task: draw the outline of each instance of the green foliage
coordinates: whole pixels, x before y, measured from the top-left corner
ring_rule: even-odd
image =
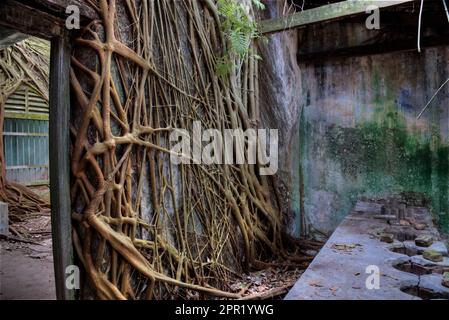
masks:
[[[265,9],[265,5],[259,0],[252,0],[252,2],[258,9],[263,10]]]
[[[255,21],[251,21],[245,10],[244,5],[236,0],[218,0],[218,9],[219,13],[222,18],[222,31],[229,44],[228,51],[217,61],[216,70],[219,75],[224,75],[229,73],[232,69],[232,57],[236,56],[242,58],[248,54],[252,39],[260,38],[260,35],[257,29],[257,24]],[[265,9],[265,5],[259,0],[252,0],[252,4],[257,8],[262,10]],[[257,59],[261,59],[259,55],[255,55],[251,58]]]
[[[232,32],[229,34],[229,38],[231,45],[231,46],[239,56],[244,56],[248,51],[250,44],[251,38],[242,32],[236,31],[237,32]]]
[[[232,68],[232,64],[227,56],[226,56],[219,58],[216,64],[216,71],[217,75],[222,76],[229,74]]]

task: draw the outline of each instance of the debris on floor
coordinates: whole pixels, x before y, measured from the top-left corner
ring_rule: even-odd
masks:
[[[19,219],[12,220],[9,227],[10,235],[0,235],[0,300],[13,299],[56,299],[52,247],[50,214],[47,212],[37,212],[31,214],[21,215]],[[48,197],[48,187],[40,187],[41,195]]]
[[[293,270],[286,270],[283,268],[277,268],[275,269],[271,268],[264,270],[250,273],[246,276],[239,280],[234,281],[230,286],[231,290],[245,295],[243,299],[273,299],[280,298],[288,292],[288,291],[294,284],[304,270],[295,269]]]
[[[39,246],[21,242],[0,240],[0,276],[1,280],[0,287],[0,300],[33,299],[31,300],[52,299],[56,299],[55,288],[54,271],[51,240],[47,240],[41,241]]]
[[[419,235],[415,240],[415,244],[418,246],[425,247],[429,247],[433,242],[433,237],[430,235]]]
[[[273,266],[263,270],[248,273],[230,281],[229,289],[233,292],[238,292],[243,295],[243,300],[282,299],[295,283],[325,243],[319,241],[302,239],[298,244],[300,251],[296,261],[293,257],[291,265],[286,265],[282,262],[276,261],[271,262]]]

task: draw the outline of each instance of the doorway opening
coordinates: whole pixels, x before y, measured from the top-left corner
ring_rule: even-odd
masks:
[[[0,146],[0,173],[1,177],[0,198],[2,210],[1,237],[0,299],[56,299],[53,260],[51,214],[50,203],[49,147],[49,89],[50,67],[50,42],[42,39],[29,36],[7,28],[0,28]]]

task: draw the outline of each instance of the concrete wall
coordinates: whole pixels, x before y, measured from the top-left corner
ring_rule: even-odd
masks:
[[[317,62],[300,63],[301,85],[300,94],[303,106],[299,123],[301,164],[304,208],[309,227],[328,233],[332,231],[349,211],[359,196],[379,196],[384,194],[411,191],[424,193],[430,198],[432,211],[445,231],[449,231],[449,85],[442,90],[421,119],[417,121],[416,116],[442,83],[449,77],[449,47],[444,47],[427,48],[420,54],[415,51],[390,53],[358,57],[343,57]]]
[[[297,62],[296,55],[298,51],[298,37],[296,29],[291,31],[278,33],[268,36],[268,41],[259,41],[259,52],[263,59],[259,63],[259,97],[261,122],[260,126],[264,128],[279,129],[279,170],[274,177],[273,194],[284,217],[284,222],[288,233],[297,237],[301,235],[301,230],[299,200],[299,177],[298,173],[299,151],[298,121],[302,97],[297,94],[301,89],[300,72]],[[257,18],[260,20],[282,16],[284,1],[266,1],[267,9],[259,13],[264,15]]]

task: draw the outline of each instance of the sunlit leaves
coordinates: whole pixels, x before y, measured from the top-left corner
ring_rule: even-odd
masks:
[[[222,31],[229,44],[228,50],[224,54],[224,56],[217,61],[216,70],[219,75],[227,75],[232,69],[232,57],[242,58],[249,53],[249,50],[252,40],[260,37],[257,29],[257,25],[255,21],[251,20],[246,11],[244,4],[235,0],[218,0],[218,10],[222,20]],[[265,5],[259,0],[252,0],[252,4],[259,9],[264,9]],[[259,56],[253,58],[258,59],[261,57]]]

